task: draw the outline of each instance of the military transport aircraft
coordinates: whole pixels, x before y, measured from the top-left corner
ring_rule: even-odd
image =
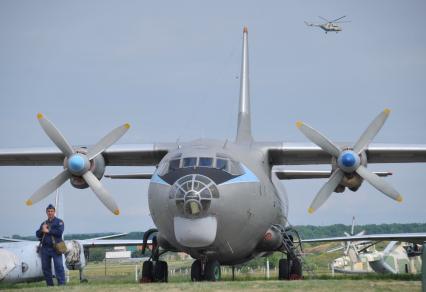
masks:
[[[342,31],[342,27],[337,24],[342,23],[346,23],[351,21],[339,21],[342,19],[346,17],[347,16],[343,16],[331,21],[328,20],[323,17],[319,16],[319,18],[320,18],[326,22],[319,24],[309,23],[305,21],[305,24],[308,26],[315,26],[320,28],[324,30],[326,34],[327,33],[330,32],[334,32],[338,33],[338,32]]]
[[[157,229],[145,232],[147,234],[156,233],[161,251],[143,265],[143,276],[146,280],[155,279],[167,281],[167,263],[158,259],[161,254],[168,251],[180,251],[188,253],[195,259],[191,269],[191,279],[195,281],[207,280],[216,281],[220,279],[220,265],[238,265],[258,256],[264,256],[275,251],[283,252],[288,256],[279,261],[279,279],[285,279],[301,277],[302,271],[297,233],[288,223],[287,217],[289,205],[285,190],[280,181],[286,175],[276,170],[272,172],[275,165],[331,164],[332,170],[329,180],[319,192],[310,207],[308,212],[313,212],[320,207],[335,190],[341,191],[346,187],[355,192],[365,180],[387,196],[399,202],[403,198],[390,184],[367,169],[367,163],[383,163],[426,162],[426,145],[374,145],[370,143],[381,128],[390,111],[386,109],[376,117],[354,146],[334,143],[308,125],[298,121],[297,126],[315,145],[279,142],[258,142],[252,137],[249,88],[248,37],[247,27],[243,32],[242,69],[236,141],[201,139],[185,143],[171,143],[111,146],[129,129],[128,123],[117,128],[92,147],[72,147],[53,123],[42,114],[37,115],[41,127],[58,148],[0,150],[0,165],[25,165],[29,166],[56,165],[64,168],[59,174],[41,187],[28,199],[27,204],[31,205],[40,201],[68,180],[74,188],[91,188],[104,205],[115,214],[119,215],[119,209],[113,198],[100,182],[107,166],[157,166],[153,173],[121,175],[114,178],[131,178],[150,179],[148,202],[152,218]],[[315,174],[307,175],[316,178]]]

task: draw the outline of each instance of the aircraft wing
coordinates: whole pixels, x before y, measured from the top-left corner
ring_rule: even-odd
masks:
[[[158,164],[163,157],[167,154],[169,150],[177,147],[177,145],[173,143],[169,143],[165,144],[140,144],[114,145],[107,149],[102,154],[105,159],[106,165],[113,166],[154,166]],[[0,149],[0,166],[36,166],[63,165],[64,156],[58,148],[54,147],[43,148],[33,148],[11,149]]]
[[[28,242],[29,240],[16,239],[4,237],[0,237],[0,243],[3,242]]]
[[[423,244],[426,240],[426,233],[401,233],[397,234],[376,234],[353,236],[331,237],[327,238],[311,239],[302,239],[301,242],[304,243],[329,242],[348,241],[363,241],[367,240],[376,241],[398,241],[414,243],[419,244]]]
[[[128,246],[143,245],[143,241],[142,239],[134,240],[119,240],[105,239],[101,240],[95,239],[89,239],[85,240],[78,240],[78,242],[82,244],[85,247],[97,247],[101,246],[105,247],[120,246]],[[146,244],[151,245],[152,244],[152,240],[148,240]]]
[[[268,145],[264,144],[272,165],[300,165],[323,164],[330,164],[332,157],[318,146],[310,143],[272,143]],[[366,150],[366,152],[368,163],[405,163],[426,162],[426,145],[396,144],[370,144]],[[338,143],[339,146],[352,145],[352,143]]]
[[[281,180],[306,179],[308,179],[329,178],[331,175],[331,170],[291,170],[279,168],[275,168],[271,171]],[[387,171],[382,171],[384,172],[372,172],[375,174],[379,176],[380,177],[385,177],[391,175],[392,175],[392,173]]]

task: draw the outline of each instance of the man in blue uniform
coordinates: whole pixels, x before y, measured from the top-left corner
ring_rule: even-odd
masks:
[[[63,241],[62,236],[64,229],[64,222],[60,219],[55,217],[55,209],[53,205],[49,204],[47,208],[46,207],[47,220],[42,223],[40,227],[36,232],[36,236],[40,239],[40,253],[42,264],[42,268],[45,279],[48,286],[53,286],[54,284],[52,278],[52,270],[51,263],[53,258],[55,271],[55,275],[57,279],[59,285],[65,285],[65,276],[63,263],[62,254],[58,254],[54,248],[54,243],[57,243]]]

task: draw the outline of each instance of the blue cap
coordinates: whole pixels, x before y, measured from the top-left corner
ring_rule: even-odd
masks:
[[[54,209],[55,211],[55,207],[51,204],[50,204],[46,207],[46,211],[49,209]]]

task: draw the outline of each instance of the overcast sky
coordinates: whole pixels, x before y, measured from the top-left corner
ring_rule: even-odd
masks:
[[[374,142],[391,143],[426,144],[426,33],[426,1],[118,1],[12,1],[2,0],[0,7],[0,148],[47,146],[53,145],[37,123],[36,114],[42,112],[53,121],[72,144],[93,144],[115,127],[127,121],[133,126],[118,143],[140,143],[186,141],[201,137],[235,138],[239,90],[242,32],[244,24],[249,28],[250,73],[253,134],[257,140],[308,142],[295,126],[296,120],[303,120],[323,132],[332,140],[355,142],[373,118],[387,106],[392,110],[390,117]],[[334,194],[314,215],[308,215],[306,209],[326,180],[285,182],[290,202],[289,220],[293,224],[350,224],[353,214],[359,223],[425,222],[426,195],[424,189],[426,164],[384,164],[368,166],[372,170],[391,170],[396,174],[386,179],[404,195],[402,205],[384,196],[366,183],[355,193]],[[121,216],[114,216],[102,205],[91,191],[74,189],[67,182],[61,189],[65,206],[64,219],[67,233],[114,231],[142,231],[154,225],[149,214],[147,195],[148,182],[104,179],[102,183],[110,190],[121,209]],[[0,236],[16,234],[32,235],[45,217],[45,206],[54,200],[54,195],[29,208],[23,203],[36,189],[61,171],[61,167],[0,167]],[[331,19],[344,16],[352,22],[343,24],[343,32],[326,34],[318,28],[305,26],[304,21],[320,22],[319,16]],[[140,172],[143,168],[115,168],[107,168],[107,173]]]

